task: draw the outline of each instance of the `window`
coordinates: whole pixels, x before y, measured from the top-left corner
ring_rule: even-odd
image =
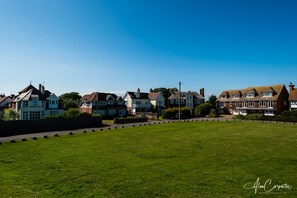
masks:
[[[40,119],[40,111],[33,111],[35,112],[30,112],[30,120],[35,120]]]
[[[273,107],[273,102],[272,101],[268,101],[268,107],[271,108]]]
[[[255,102],[252,101],[248,102],[249,107],[254,107],[254,103]]]
[[[260,101],[259,104],[260,107],[266,107],[266,102],[264,101]]]
[[[22,107],[28,107],[28,101],[22,101]]]
[[[244,108],[248,107],[247,106],[247,102],[244,102],[242,103]]]
[[[174,104],[174,100],[172,98],[170,101],[170,104]]]
[[[42,107],[45,107],[45,101],[42,101]]]
[[[38,106],[38,98],[32,98],[33,107],[34,106]]]
[[[247,98],[251,98],[254,97],[254,93],[247,93],[246,96]]]
[[[50,111],[50,115],[58,115],[58,111]]]
[[[227,98],[225,94],[223,97],[222,95],[222,99],[226,99]]]
[[[185,104],[185,101],[183,100],[181,100],[181,104]]]
[[[229,106],[232,106],[232,102],[231,103],[230,101]]]
[[[23,112],[22,115],[22,119],[24,120],[28,120],[29,119],[29,115],[28,112]]]
[[[272,93],[270,92],[264,92],[263,95],[263,97],[271,97],[272,95]]]
[[[240,107],[240,103],[238,102],[235,103],[236,107]]]
[[[141,101],[136,101],[137,106],[138,105],[141,105]]]
[[[239,99],[239,95],[234,95],[233,99],[234,98],[235,99]]]
[[[176,104],[179,104],[179,100],[176,100]]]

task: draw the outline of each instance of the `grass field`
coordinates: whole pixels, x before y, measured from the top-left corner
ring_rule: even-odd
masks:
[[[272,179],[272,184],[282,184],[286,183],[292,186],[291,190],[285,189],[273,190],[272,193],[286,193],[277,196],[284,197],[297,197],[297,126],[280,124],[229,122],[200,122],[196,123],[178,123],[131,128],[119,129],[111,131],[56,137],[34,141],[20,142],[14,144],[6,143],[0,146],[0,197],[269,197],[269,195],[259,194],[264,190],[259,188],[256,195],[254,189],[244,189],[243,186],[247,183],[255,183],[259,177],[262,185],[267,179]]]

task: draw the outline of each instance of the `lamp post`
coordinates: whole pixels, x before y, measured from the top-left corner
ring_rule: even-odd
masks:
[[[179,120],[180,122],[181,110],[181,80],[179,83],[179,90],[178,94],[179,98]]]

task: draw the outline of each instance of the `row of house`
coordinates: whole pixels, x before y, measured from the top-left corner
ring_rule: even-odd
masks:
[[[217,102],[217,108],[219,112],[223,113],[223,110],[228,110],[231,114],[235,115],[242,114],[240,115],[254,114],[252,113],[262,114],[268,116],[272,116],[280,114],[286,110],[297,110],[297,91],[291,82],[289,86],[290,90],[290,94],[286,89],[285,85],[277,85],[267,86],[249,87],[244,89],[224,90],[219,96]]]
[[[93,93],[84,95],[80,101],[79,110],[82,112],[86,112],[92,114],[99,114],[108,117],[123,117],[129,115],[127,114],[135,115],[140,113],[155,112],[160,115],[166,107],[166,100],[160,91],[151,93],[141,92],[139,88],[136,92],[129,91],[122,97],[112,93],[93,92]],[[63,102],[53,93],[45,89],[45,87],[40,84],[38,89],[31,84],[18,92],[18,95],[6,96],[1,93],[0,102],[0,116],[2,116],[4,109],[9,108],[15,110],[18,114],[20,120],[27,120],[42,119],[47,116],[64,114],[64,109]],[[170,101],[168,107],[177,107],[180,101],[182,107],[186,107],[193,109],[198,105],[204,102],[204,89],[200,89],[200,95],[196,92],[181,92],[178,98],[179,92],[172,93],[168,100]]]
[[[79,110],[85,112],[92,114],[99,114],[110,117],[123,117],[129,114],[135,115],[139,113],[155,112],[160,115],[165,108],[178,107],[187,107],[192,110],[197,106],[205,102],[203,87],[199,93],[194,91],[182,92],[176,92],[172,93],[167,102],[161,92],[155,92],[151,93],[143,92],[138,88],[136,92],[129,91],[122,97],[112,93],[106,93],[94,92],[83,96],[80,101]],[[254,113],[258,113],[269,116],[277,115],[281,113],[285,110],[297,110],[297,91],[292,83],[289,84],[289,93],[284,85],[277,85],[267,86],[249,87],[244,89],[224,90],[219,96],[217,102],[217,110],[222,113],[226,110],[230,113],[234,115],[240,114],[245,115]],[[0,94],[0,118],[3,114],[3,110],[7,108],[14,109],[18,114],[20,120],[42,119],[46,116],[64,114],[64,109],[63,102],[53,93],[47,90],[40,83],[38,89],[31,84],[18,92],[18,95],[5,96],[4,94]]]

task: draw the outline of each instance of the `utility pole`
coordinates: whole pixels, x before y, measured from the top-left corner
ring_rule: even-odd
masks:
[[[179,120],[180,122],[181,110],[181,80],[179,83],[179,93],[178,91],[179,99]]]

